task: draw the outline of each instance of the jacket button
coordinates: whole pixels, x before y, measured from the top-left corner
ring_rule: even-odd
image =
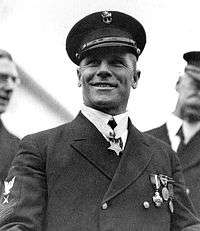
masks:
[[[105,210],[108,208],[108,204],[105,202],[106,203],[102,204],[102,209]]]
[[[148,201],[144,201],[143,204],[144,208],[147,209],[151,206],[150,205]]]
[[[186,188],[186,194],[189,195],[190,191],[190,189],[188,188]]]

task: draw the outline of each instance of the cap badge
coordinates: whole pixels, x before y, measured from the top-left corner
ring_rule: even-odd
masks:
[[[105,11],[103,11],[101,15],[102,17],[103,22],[107,24],[110,24],[112,21],[112,16],[111,12]]]

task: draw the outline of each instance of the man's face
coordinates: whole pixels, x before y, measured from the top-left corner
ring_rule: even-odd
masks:
[[[132,83],[134,82],[134,77],[136,74],[135,68],[136,64],[136,57],[130,53],[117,51],[112,49],[113,50],[105,51],[99,50],[99,52],[96,52],[89,55],[81,61],[80,66],[78,70],[79,83],[81,84],[83,93],[83,100],[85,105],[104,112],[110,114],[114,115],[119,114],[125,112],[129,96]]]
[[[179,81],[177,89],[179,93],[180,114],[180,116],[181,118],[190,122],[195,122],[200,121],[200,79],[198,80],[193,78],[185,73],[185,75],[181,77],[180,81]]]
[[[15,66],[13,66],[13,64],[9,59],[5,58],[0,58],[0,114],[4,113],[5,112],[11,97],[15,83],[16,79],[13,74],[15,74]]]

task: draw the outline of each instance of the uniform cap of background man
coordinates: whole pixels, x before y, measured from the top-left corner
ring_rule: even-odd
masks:
[[[185,53],[183,56],[184,60],[188,63],[187,64],[185,68],[185,73],[189,76],[199,81],[200,81],[200,51],[192,51]]]
[[[121,12],[115,11],[103,11],[93,13],[85,17],[76,23],[70,31],[67,37],[66,42],[66,49],[68,54],[70,58],[75,64],[79,65],[80,61],[84,58],[86,54],[92,50],[99,48],[108,47],[124,47],[131,51],[138,58],[142,52],[144,48],[146,41],[146,34],[144,29],[141,23],[137,20],[131,16]]]
[[[13,61],[11,54],[4,50],[1,50],[0,48],[0,72],[1,74],[5,74],[10,75],[14,77],[18,77],[18,74],[16,66],[14,62]]]

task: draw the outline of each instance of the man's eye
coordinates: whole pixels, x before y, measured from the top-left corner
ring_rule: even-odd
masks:
[[[0,80],[3,81],[8,81],[6,80],[10,77],[8,75],[4,74],[0,74]]]
[[[86,64],[89,65],[97,65],[98,64],[98,60],[94,59],[90,59],[92,60],[88,60]]]
[[[197,89],[200,89],[200,81],[197,81],[196,84]]]
[[[197,89],[200,89],[200,81],[195,79],[191,79],[193,80],[191,82],[193,87]]]
[[[125,65],[123,61],[121,60],[112,60],[111,63],[113,65],[120,66],[124,66]]]

